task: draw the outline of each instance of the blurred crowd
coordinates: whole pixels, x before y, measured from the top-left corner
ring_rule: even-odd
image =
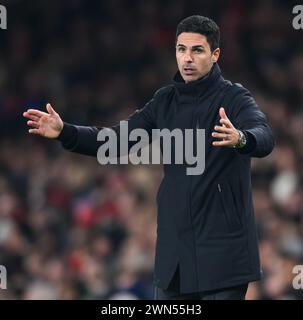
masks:
[[[7,268],[7,290],[0,290],[0,298],[7,299],[153,299],[152,283],[156,232],[156,217],[155,196],[163,174],[161,166],[99,165],[96,159],[65,152],[59,142],[28,135],[26,121],[21,115],[29,106],[43,110],[48,101],[66,122],[82,125],[112,125],[123,119],[150,99],[156,90],[170,82],[176,70],[174,46],[175,29],[179,21],[188,15],[199,14],[213,18],[221,28],[221,44],[222,52],[219,62],[223,75],[234,82],[239,82],[249,89],[268,118],[276,139],[276,148],[269,157],[252,160],[252,177],[255,211],[260,242],[261,259],[264,276],[262,281],[250,284],[246,299],[303,299],[303,290],[293,289],[294,266],[303,264],[303,30],[294,30],[292,26],[292,1],[192,0],[143,1],[125,0],[100,1],[95,0],[37,1],[10,0],[1,2],[8,6],[8,31],[0,31],[0,264]]]

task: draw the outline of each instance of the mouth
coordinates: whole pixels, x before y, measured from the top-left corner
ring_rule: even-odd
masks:
[[[183,71],[185,75],[191,75],[195,73],[195,69],[191,67],[183,67]]]

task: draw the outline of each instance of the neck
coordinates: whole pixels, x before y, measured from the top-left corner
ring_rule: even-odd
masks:
[[[193,96],[198,95],[200,96],[207,92],[210,87],[214,85],[215,82],[219,79],[221,74],[219,66],[216,64],[214,64],[209,72],[198,79],[191,81],[189,81],[185,82],[181,75],[179,71],[175,74],[173,81],[173,83],[178,93]]]
[[[186,80],[188,81],[184,80],[184,81],[186,84],[190,83],[194,81],[197,81],[203,78],[208,75],[211,69],[209,69],[209,70],[198,78],[194,80],[190,81]]]

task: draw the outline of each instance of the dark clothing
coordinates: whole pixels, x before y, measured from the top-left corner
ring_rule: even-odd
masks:
[[[200,292],[180,294],[180,279],[179,270],[177,269],[168,288],[167,289],[163,289],[156,286],[154,290],[154,299],[157,300],[245,300],[245,296],[248,288],[248,283],[228,288],[220,289],[209,291],[202,291]]]
[[[272,151],[274,144],[272,132],[267,124],[265,115],[261,111],[247,89],[238,84],[233,84],[222,77],[219,66],[215,63],[209,74],[198,80],[185,84],[178,72],[172,84],[157,91],[152,99],[141,109],[132,114],[128,120],[129,131],[135,128],[143,128],[150,133],[153,128],[172,130],[177,127],[183,130],[200,128],[205,130],[205,169],[202,175],[186,175],[187,164],[164,164],[164,177],[157,194],[158,218],[154,284],[163,289],[167,289],[175,271],[179,266],[180,274],[180,293],[189,293],[220,289],[239,285],[260,279],[260,267],[257,237],[254,218],[251,187],[250,166],[251,157],[264,157]],[[74,126],[66,123],[59,137],[66,149],[75,152],[95,156],[101,143],[97,141],[97,133],[102,128]],[[211,144],[215,139],[210,135],[214,130],[214,126],[219,124],[219,109],[223,105],[227,115],[235,127],[244,131],[248,139],[248,145],[242,149],[215,147]],[[111,127],[119,133],[119,126]]]
[[[240,285],[233,287],[202,292],[182,294],[178,294],[174,291],[168,289],[166,290],[161,288],[155,287],[155,291],[154,298],[156,300],[245,300],[245,296],[247,292],[248,284],[243,284],[245,285]]]

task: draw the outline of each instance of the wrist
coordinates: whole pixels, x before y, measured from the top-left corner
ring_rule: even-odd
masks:
[[[74,125],[64,122],[63,121],[63,125],[61,130],[57,138],[56,139],[64,143],[65,142],[69,140],[75,135],[77,131]]]
[[[237,130],[239,134],[239,138],[237,144],[233,147],[236,148],[240,149],[245,147],[247,143],[247,139],[245,133],[243,131],[239,130]]]

